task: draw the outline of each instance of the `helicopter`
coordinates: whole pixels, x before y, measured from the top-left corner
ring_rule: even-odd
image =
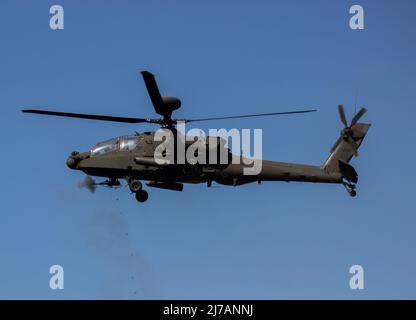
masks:
[[[359,123],[360,118],[366,113],[367,109],[361,108],[348,124],[343,105],[338,105],[338,113],[343,126],[340,135],[331,149],[329,156],[322,166],[261,160],[261,171],[254,175],[248,175],[244,173],[248,166],[247,161],[233,161],[238,157],[242,159],[242,155],[234,155],[226,145],[226,141],[222,138],[209,136],[198,143],[209,145],[201,157],[208,158],[211,154],[219,159],[213,163],[186,162],[181,164],[174,156],[173,161],[165,163],[156,160],[155,152],[163,142],[156,139],[157,131],[151,131],[113,138],[99,143],[90,150],[83,152],[73,151],[67,159],[66,164],[70,169],[83,171],[87,176],[83,184],[93,192],[98,185],[116,188],[121,186],[120,179],[125,181],[138,202],[145,202],[148,198],[148,192],[144,189],[143,181],[147,181],[145,186],[182,192],[184,184],[193,184],[206,183],[209,188],[213,182],[223,185],[236,186],[257,182],[271,181],[327,183],[343,185],[351,197],[355,197],[358,174],[349,163],[354,156],[358,156],[358,150],[371,125],[367,123]],[[23,113],[117,122],[133,124],[148,123],[159,125],[162,130],[171,132],[177,141],[183,142],[186,149],[191,147],[189,139],[176,129],[177,124],[204,121],[298,114],[315,112],[315,109],[305,110],[194,119],[172,119],[172,113],[181,107],[181,100],[175,97],[161,95],[154,75],[148,71],[141,71],[143,80],[155,112],[161,116],[160,118],[141,118],[62,112],[37,109],[23,109]],[[104,181],[96,183],[90,176],[108,178]],[[220,161],[219,155],[225,153],[228,161]],[[178,147],[178,142],[174,142],[173,153]],[[199,138],[191,139],[195,142]]]

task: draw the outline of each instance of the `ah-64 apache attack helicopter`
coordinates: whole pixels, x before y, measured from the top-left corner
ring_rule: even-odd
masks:
[[[162,142],[155,139],[156,132],[137,133],[133,135],[118,137],[99,143],[89,151],[83,152],[72,152],[66,163],[69,168],[83,171],[88,175],[108,178],[104,182],[97,183],[88,176],[85,182],[92,191],[98,185],[104,185],[110,187],[117,187],[121,185],[119,179],[125,179],[131,191],[135,194],[137,201],[144,202],[148,199],[148,193],[143,189],[143,185],[140,180],[148,181],[146,186],[178,191],[182,191],[184,183],[207,183],[209,188],[213,182],[225,185],[236,186],[254,182],[271,181],[290,181],[343,184],[351,196],[356,196],[356,184],[358,180],[358,176],[355,170],[349,163],[353,156],[358,156],[358,150],[371,124],[357,123],[366,111],[365,107],[356,113],[348,125],[343,107],[341,104],[338,108],[340,118],[344,126],[339,137],[332,148],[329,157],[322,166],[317,166],[261,160],[261,171],[255,175],[249,175],[243,174],[248,166],[244,161],[235,163],[231,159],[236,156],[225,145],[224,139],[216,137],[206,137],[206,143],[215,139],[214,151],[210,143],[206,156],[213,151],[217,155],[226,150],[229,161],[204,164],[174,161],[170,163],[161,163],[155,159],[155,151]],[[155,111],[162,118],[138,118],[59,112],[34,109],[26,109],[21,112],[57,116],[129,123],[151,123],[160,125],[163,129],[170,130],[174,136],[185,142],[185,148],[189,148],[188,140],[175,127],[180,122],[186,123],[201,121],[306,113],[317,110],[309,110],[256,114],[223,117],[194,119],[173,119],[171,114],[181,106],[181,101],[174,97],[161,97],[154,75],[147,71],[142,71],[142,75],[149,95]]]

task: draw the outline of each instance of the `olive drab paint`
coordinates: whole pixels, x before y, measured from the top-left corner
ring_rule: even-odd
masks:
[[[34,109],[21,110],[25,113],[29,113],[135,124],[140,123],[151,123],[161,126],[161,130],[138,133],[128,136],[118,137],[99,143],[90,150],[82,152],[75,151],[70,154],[66,163],[69,168],[82,171],[89,176],[103,177],[107,179],[97,183],[90,177],[81,184],[93,193],[97,186],[120,187],[120,180],[125,180],[139,202],[148,200],[148,193],[144,190],[141,181],[148,181],[145,186],[182,192],[184,183],[194,184],[205,183],[210,188],[213,182],[224,185],[237,186],[255,182],[270,181],[329,183],[343,185],[351,196],[356,196],[356,184],[358,180],[358,174],[350,164],[353,157],[358,155],[358,151],[371,125],[366,123],[358,123],[367,110],[363,108],[357,112],[348,125],[343,106],[338,106],[339,116],[344,127],[334,145],[326,162],[321,166],[262,160],[262,130],[254,129],[253,141],[251,141],[251,130],[243,129],[241,135],[239,130],[209,129],[209,136],[199,129],[193,129],[186,133],[185,124],[194,122],[267,116],[310,113],[317,110],[306,110],[192,119],[174,119],[171,114],[181,106],[181,102],[177,97],[161,97],[154,75],[144,70],[141,74],[155,111],[161,118],[138,118],[62,112]],[[255,148],[251,158],[251,142]]]

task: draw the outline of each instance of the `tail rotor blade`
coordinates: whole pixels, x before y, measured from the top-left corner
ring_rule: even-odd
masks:
[[[361,108],[359,112],[354,116],[351,122],[351,126],[355,125],[362,116],[366,113],[367,109],[365,108]]]
[[[339,105],[338,108],[339,113],[341,121],[344,125],[345,127],[349,127],[348,126],[345,113],[343,106],[344,105]]]

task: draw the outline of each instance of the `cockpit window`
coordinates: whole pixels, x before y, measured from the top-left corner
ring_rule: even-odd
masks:
[[[95,147],[91,149],[91,156],[96,156],[105,154],[109,152],[118,150],[125,151],[130,151],[136,148],[137,144],[144,138],[141,136],[123,136],[121,137],[115,138],[102,142],[98,143]]]
[[[98,143],[92,150],[91,148],[91,156],[95,156],[104,154],[118,149],[118,139],[116,138],[102,142]]]
[[[136,148],[136,147],[138,143],[141,139],[143,137],[137,136],[126,136],[120,138],[120,150],[123,151],[130,151]]]

